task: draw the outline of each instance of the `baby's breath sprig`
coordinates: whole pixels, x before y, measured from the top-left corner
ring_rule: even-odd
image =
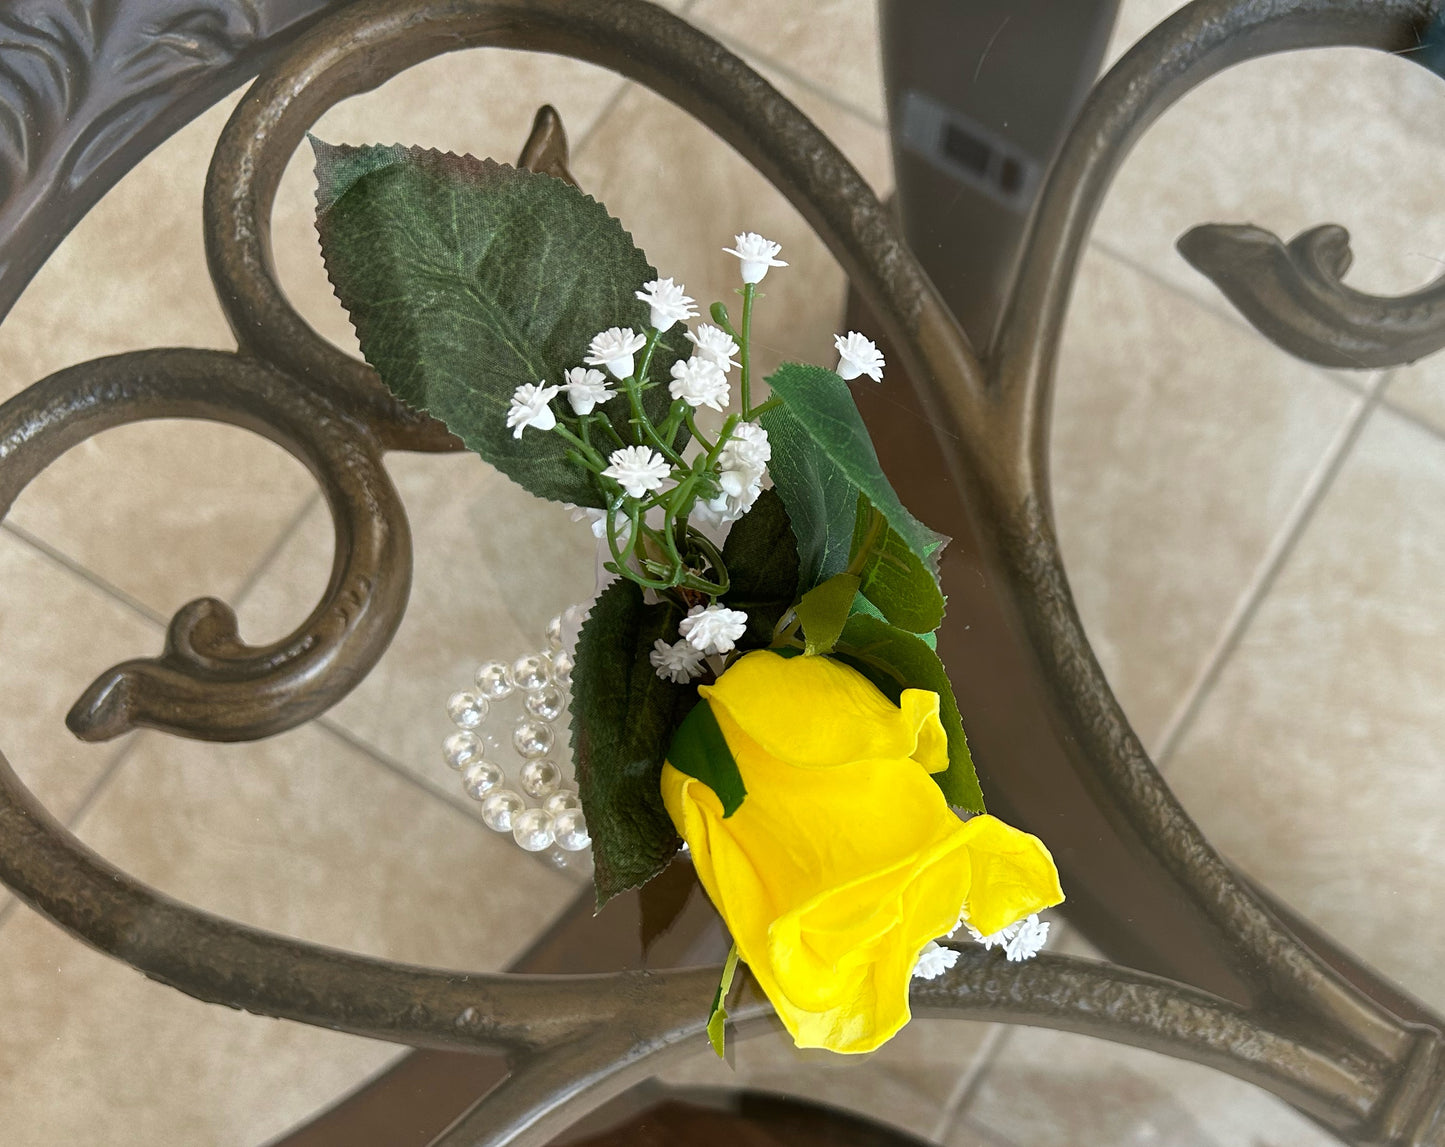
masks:
[[[701,618],[699,631],[723,635],[707,644],[706,655],[717,657],[733,649],[727,634],[747,621],[745,615],[717,604],[731,585],[724,557],[706,531],[745,515],[760,494],[771,453],[766,432],[755,420],[772,402],[751,406],[750,334],[756,286],[770,267],[787,265],[776,258],[780,245],[746,232],[727,251],[742,260],[742,329],[734,330],[721,303],[712,306],[714,321],[685,332],[694,354],[671,364],[666,382],[672,402],[660,424],[650,416],[642,395],[665,382],[652,371],[656,349],[663,335],[676,324],[699,317],[694,300],[671,278],[652,280],[635,293],[649,308],[649,330],[609,327],[592,338],[581,366],[565,370],[562,384],[528,383],[516,388],[506,422],[518,439],[529,428],[556,433],[568,444],[567,457],[593,474],[606,499],[606,509],[595,511],[594,530],[606,541],[610,557],[604,568],[657,592],[669,594]],[[699,675],[702,645],[683,652],[687,632],[682,641],[657,654],[658,673],[684,678]],[[738,368],[741,410],[728,414],[714,438],[697,425],[700,409],[726,414],[733,396],[728,374]],[[615,425],[602,407],[620,392],[627,397],[628,419]],[[678,437],[684,426],[694,446],[679,450]]]

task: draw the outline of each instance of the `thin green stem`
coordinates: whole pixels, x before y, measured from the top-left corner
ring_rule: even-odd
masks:
[[[562,423],[558,422],[553,428],[563,439],[573,445],[596,473],[600,473],[608,464],[598,451],[587,441],[567,429]]]
[[[714,1000],[706,1030],[711,1045],[719,1059],[724,1057],[724,1041],[725,1023],[728,1017],[726,1009],[726,998],[732,986],[739,959],[739,951],[735,941],[729,951]]]
[[[673,446],[678,428],[684,423],[691,408],[684,400],[678,399],[673,402],[667,419],[660,431],[661,435],[667,442],[669,446]]]
[[[692,436],[702,447],[704,451],[710,454],[715,449],[715,445],[702,435],[696,425],[694,409],[688,406],[684,416],[689,431]]]
[[[612,424],[610,419],[604,416],[598,420],[597,425],[614,441],[616,448],[622,448],[628,445]]]
[[[710,592],[715,598],[725,595],[730,587],[730,577],[720,551],[703,535],[689,527],[687,531],[687,539],[693,547],[702,551],[712,566],[717,580],[708,584],[715,586],[712,590],[703,589],[702,592]],[[705,579],[697,578],[700,583]]]
[[[640,367],[633,376],[641,384],[647,381],[651,363],[655,348],[660,339],[662,332],[654,328],[649,331]]]
[[[740,419],[740,414],[734,413],[727,417],[719,434],[717,441],[707,452],[705,464],[705,469],[711,469],[721,452],[722,448],[730,438]]]
[[[778,407],[783,405],[783,400],[779,397],[774,396],[750,410],[745,411],[743,416],[745,420],[751,421],[760,415]]]
[[[751,410],[750,393],[751,370],[750,365],[750,333],[752,309],[756,293],[756,283],[746,283],[743,288],[743,310],[740,334],[740,354],[741,372],[740,379],[741,407],[744,412]]]

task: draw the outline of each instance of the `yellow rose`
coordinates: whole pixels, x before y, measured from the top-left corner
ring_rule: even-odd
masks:
[[[700,881],[726,922],[740,953],[798,1045],[852,1053],[871,1052],[892,1037],[910,1018],[908,995],[912,971],[925,944],[953,930],[962,912],[987,935],[1063,899],[1053,861],[1041,841],[985,814],[964,822],[951,810],[930,774],[947,768],[947,745],[936,692],[907,688],[896,706],[859,672],[824,656],[787,657],[758,650],[739,659],[715,684],[698,689],[735,761],[747,795],[729,817],[713,788],[667,763],[662,774],[662,798],[675,826],[689,845]]]

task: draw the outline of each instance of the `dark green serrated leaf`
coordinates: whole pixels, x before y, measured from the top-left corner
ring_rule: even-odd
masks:
[[[598,908],[622,891],[642,885],[665,867],[680,843],[661,798],[660,779],[666,751],[675,730],[697,699],[696,688],[675,684],[658,677],[648,658],[656,639],[674,640],[679,613],[673,606],[644,604],[641,588],[629,580],[618,580],[601,592],[580,632],[572,681],[572,730],[579,794],[592,838]]]
[[[942,623],[946,603],[935,574],[909,547],[865,495],[860,494],[850,552],[856,555],[865,544],[870,554],[860,572],[861,591],[890,623],[914,633],[930,633]]]
[[[750,648],[770,645],[774,626],[798,596],[799,565],[797,544],[783,502],[777,493],[772,489],[763,491],[749,512],[732,526],[722,551],[730,579],[729,593],[722,598],[723,604],[748,613],[748,631],[741,645]]]
[[[856,511],[857,491],[845,474],[820,451],[810,434],[787,406],[781,406],[763,413],[758,419],[768,433],[771,450],[769,473],[785,507],[795,537],[799,562],[798,590],[805,591],[844,570],[848,564],[852,525]]]
[[[700,781],[714,792],[722,805],[724,819],[730,817],[742,805],[747,793],[736,762],[709,704],[704,700],[696,704],[677,728],[667,752],[667,761],[677,770]]]
[[[773,447],[770,473],[786,505],[798,540],[803,577],[806,588],[847,568],[860,492],[885,515],[887,523],[935,577],[939,554],[947,539],[922,525],[903,506],[882,471],[875,450],[846,383],[836,373],[813,365],[786,363],[766,379],[774,396],[785,404],[760,416]]]
[[[797,604],[796,610],[805,638],[805,651],[807,655],[825,654],[831,652],[838,641],[859,591],[859,577],[845,572],[835,575],[807,592]]]
[[[934,651],[918,636],[863,614],[853,614],[845,625],[837,650],[883,688],[879,674],[890,679],[900,688],[920,688],[937,692],[940,697],[940,718],[948,739],[949,768],[933,776],[950,804],[976,812],[986,811],[954,694],[945,670]],[[896,699],[897,690],[884,689]]]
[[[569,460],[561,436],[529,428],[519,440],[505,424],[512,393],[521,383],[561,383],[564,369],[580,364],[593,335],[614,325],[646,330],[649,311],[633,293],[657,274],[620,224],[596,201],[560,179],[484,160],[416,148],[331,146],[313,138],[318,184],[317,227],[329,277],[356,330],[364,356],[398,398],[441,419],[466,445],[535,495],[581,505],[602,506],[605,500],[589,472]],[[659,342],[651,377],[664,379],[672,362],[690,350],[680,326]],[[627,441],[631,441],[627,400],[620,395],[602,408]],[[671,402],[666,386],[658,386],[643,395],[651,417],[661,423]]]

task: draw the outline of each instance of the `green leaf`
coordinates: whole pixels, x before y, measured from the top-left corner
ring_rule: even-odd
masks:
[[[843,472],[819,450],[811,435],[787,406],[779,406],[760,415],[758,420],[768,432],[771,449],[769,472],[787,512],[795,538],[799,560],[798,589],[806,590],[847,569],[858,492]]]
[[[859,590],[859,577],[845,572],[835,575],[807,592],[796,605],[796,612],[805,634],[805,651],[807,655],[825,654],[832,651],[842,632]]]
[[[649,309],[633,293],[657,274],[626,232],[601,204],[559,179],[484,160],[416,148],[330,146],[313,137],[318,185],[318,229],[328,274],[356,329],[364,356],[398,398],[441,419],[466,445],[535,495],[600,508],[605,500],[589,471],[568,459],[566,442],[556,433],[528,428],[520,440],[504,425],[512,393],[521,383],[561,383],[564,369],[580,364],[592,336],[610,326],[647,330]],[[690,350],[680,325],[660,340],[650,374],[664,379],[672,362]],[[620,395],[602,408],[626,441],[632,441],[627,399]],[[671,401],[665,386],[645,392],[644,402],[654,422],[664,421]]]
[[[855,598],[849,615],[863,615],[882,621],[887,621],[882,612],[860,592]],[[914,634],[932,650],[936,650],[937,641],[936,634],[932,632]]]
[[[797,598],[799,570],[797,543],[793,535],[788,515],[778,494],[772,489],[762,492],[750,511],[732,526],[722,551],[730,579],[729,593],[722,598],[723,604],[748,613],[748,631],[743,643],[749,648],[769,645],[777,622]]]
[[[951,684],[937,654],[918,636],[864,614],[853,614],[844,627],[838,649],[840,654],[896,699],[903,688],[920,688],[937,692],[940,697],[940,718],[947,736],[949,756],[949,769],[934,776],[949,803],[976,812],[986,810]]]
[[[946,603],[936,575],[908,545],[864,495],[860,493],[850,553],[856,555],[867,545],[868,553],[860,572],[861,591],[890,623],[914,633],[930,633],[942,623]],[[858,568],[856,560],[851,560],[852,568]]]
[[[648,658],[656,639],[675,640],[679,611],[668,605],[645,606],[639,585],[621,578],[606,588],[593,605],[580,633],[572,682],[572,730],[579,794],[592,838],[598,907],[622,891],[641,885],[664,869],[680,843],[661,798],[660,779],[665,753],[677,727],[697,698],[696,688],[667,681],[657,675]]]
[[[936,576],[938,556],[947,539],[922,525],[903,506],[882,471],[875,450],[846,383],[836,373],[816,366],[785,362],[767,381],[774,396],[785,404],[759,416],[773,446],[769,470],[787,508],[798,540],[803,584],[810,587],[847,568],[857,513],[857,497],[860,492],[877,508],[908,549]]]
[[[677,770],[698,780],[712,790],[722,804],[724,818],[730,817],[743,803],[747,792],[731,750],[708,703],[704,700],[696,704],[677,728],[667,752],[666,760]]]

